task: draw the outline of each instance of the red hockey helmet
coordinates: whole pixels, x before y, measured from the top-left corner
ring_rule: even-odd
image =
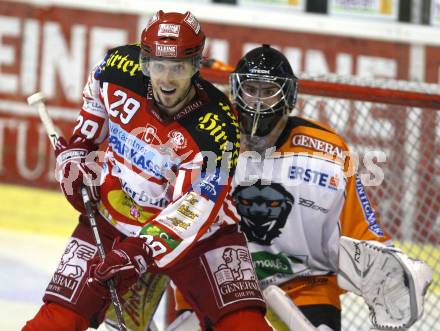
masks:
[[[192,61],[195,69],[194,74],[198,70],[205,41],[205,36],[201,29],[200,24],[193,14],[188,11],[184,14],[172,12],[165,13],[160,10],[152,16],[141,36],[141,64],[144,75],[150,76],[149,65],[149,61],[153,58],[158,58],[166,60],[178,60],[187,59]]]

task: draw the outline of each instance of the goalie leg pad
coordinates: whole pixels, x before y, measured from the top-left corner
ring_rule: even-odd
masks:
[[[418,320],[423,315],[423,304],[424,296],[432,280],[432,270],[426,263],[410,258],[397,248],[389,247],[377,241],[361,241],[342,236],[340,240],[338,283],[340,287],[363,297],[370,309],[370,318],[374,327],[378,329],[403,329],[408,328]]]

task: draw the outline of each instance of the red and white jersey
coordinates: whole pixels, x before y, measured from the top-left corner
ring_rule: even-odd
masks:
[[[197,95],[182,109],[171,117],[167,117],[158,110],[153,99],[150,80],[142,74],[138,61],[140,45],[126,45],[109,51],[102,63],[93,70],[83,93],[83,104],[72,139],[83,138],[93,141],[96,145],[107,144],[103,165],[102,182],[100,189],[101,199],[98,204],[99,213],[122,233],[128,236],[144,235],[153,251],[154,263],[159,267],[168,266],[173,263],[203,236],[208,236],[221,226],[237,222],[237,216],[228,194],[239,151],[239,132],[236,116],[226,96],[212,85],[198,77],[193,79]]]
[[[351,158],[344,158],[349,149],[343,139],[332,130],[320,124],[298,117],[291,117],[276,144],[276,150],[272,157],[265,158],[253,153],[241,153],[234,179],[233,195],[241,220],[240,225],[249,242],[249,246],[260,283],[264,287],[270,284],[280,284],[300,276],[333,274],[337,272],[339,244],[339,239],[341,235],[359,239],[387,242],[390,238],[380,227],[377,217],[358,175],[346,176],[344,170],[349,170]]]

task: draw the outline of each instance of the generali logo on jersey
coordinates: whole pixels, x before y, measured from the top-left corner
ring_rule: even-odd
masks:
[[[341,160],[344,160],[344,156],[341,147],[335,145],[330,143],[310,136],[297,134],[292,136],[291,142],[292,146],[300,146],[312,149],[320,152],[329,154],[335,156]]]
[[[71,238],[67,246],[59,264],[46,290],[46,293],[55,296],[59,297],[70,302],[75,302],[76,298],[76,294],[80,284],[87,274],[87,261],[91,259],[96,252],[96,248],[94,246],[87,242],[77,238]]]
[[[223,306],[242,300],[262,300],[256,275],[254,271],[251,258],[247,249],[242,246],[231,246],[227,248],[223,247],[212,250],[205,254],[206,261],[214,279],[213,280],[216,291],[218,302],[221,302]]]
[[[156,56],[169,57],[177,57],[177,47],[176,45],[172,45],[156,44],[156,50],[155,54]]]
[[[180,29],[180,25],[174,24],[169,24],[163,23],[159,25],[158,36],[165,37],[179,37]]]

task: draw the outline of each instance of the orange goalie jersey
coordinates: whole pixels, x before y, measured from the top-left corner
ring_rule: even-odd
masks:
[[[386,242],[390,239],[378,223],[377,217],[358,174],[353,172],[347,146],[343,139],[332,130],[318,123],[298,117],[291,117],[276,144],[276,151],[265,156],[246,151],[240,155],[234,182],[233,196],[241,219],[241,228],[245,233],[249,242],[249,246],[260,283],[263,288],[271,284],[281,285],[291,296],[297,305],[318,304],[331,304],[339,308],[339,292],[335,275],[338,265],[339,237],[342,235],[358,239]]]

